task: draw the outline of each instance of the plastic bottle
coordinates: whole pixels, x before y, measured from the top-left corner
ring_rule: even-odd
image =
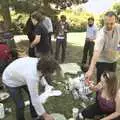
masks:
[[[75,100],[79,99],[79,95],[77,91],[75,90],[73,90],[72,93]]]
[[[4,112],[5,110],[5,114],[11,113],[12,111],[12,109],[10,108],[5,108]]]
[[[3,119],[5,116],[4,106],[1,102],[0,104],[0,119]]]

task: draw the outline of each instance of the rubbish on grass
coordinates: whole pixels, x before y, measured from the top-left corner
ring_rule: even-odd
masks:
[[[72,92],[74,99],[78,99],[81,98],[83,100],[89,100],[87,96],[88,95],[92,93],[92,92],[89,88],[85,83],[85,78],[84,74],[81,74],[81,75],[73,79],[71,78],[69,78],[69,90]]]
[[[78,63],[68,63],[66,64],[60,64],[60,66],[62,70],[63,74],[68,73],[72,74],[76,74],[81,71],[81,69],[79,65],[76,64]]]
[[[9,93],[5,92],[0,92],[0,102],[5,100],[9,98],[10,97]]]
[[[4,112],[5,110],[5,114],[11,113],[12,111],[12,109],[10,108],[5,108]]]
[[[52,113],[54,114],[50,114],[53,116],[54,120],[67,120],[64,115],[57,113]]]
[[[25,107],[26,106],[29,106],[30,105],[30,101],[28,100],[24,102]]]
[[[78,108],[73,108],[72,111],[72,113],[74,120],[76,120],[77,116],[78,116],[79,110]]]
[[[5,116],[4,106],[1,102],[0,104],[0,119],[3,119]]]

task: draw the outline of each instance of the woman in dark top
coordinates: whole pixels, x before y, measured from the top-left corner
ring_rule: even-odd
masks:
[[[97,85],[93,85],[93,83],[87,82],[87,83],[92,90],[96,92],[98,92],[97,97],[96,103],[95,103],[92,105],[91,105],[85,109],[81,112],[79,114],[77,119],[80,120],[87,118],[93,119],[95,116],[100,115],[104,115],[106,116],[99,120],[120,120],[120,96],[119,81],[118,81],[114,72],[104,72],[102,75],[101,80]]]
[[[40,13],[36,12],[34,12],[33,14],[32,12],[31,18],[33,25],[36,26],[35,29],[34,33],[35,37],[33,41],[32,41],[30,46],[31,48],[35,47],[35,51],[36,57],[45,56],[43,55],[48,55],[50,49],[48,36],[48,32],[44,25],[43,26],[42,22],[44,19],[44,18]]]
[[[33,41],[35,37],[34,30],[35,32],[35,27],[32,22],[31,17],[32,16],[30,16],[26,23],[25,29],[24,30],[25,34],[27,34],[29,40],[29,44],[31,44]],[[34,47],[31,48],[30,46],[29,49],[28,53],[30,57],[35,57],[35,51]]]

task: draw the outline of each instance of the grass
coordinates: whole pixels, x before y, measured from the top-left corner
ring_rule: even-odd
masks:
[[[65,85],[61,83],[61,84],[55,86],[55,87],[60,89],[63,93],[63,95],[59,97],[53,97],[49,98],[46,104],[45,105],[46,110],[51,113],[59,113],[64,114],[66,118],[70,118],[72,115],[72,108],[74,107],[81,108],[81,101],[79,100],[74,100],[71,94],[66,91],[65,89]],[[83,46],[84,46],[85,33],[69,33],[68,36],[68,42],[66,56],[66,63],[72,62],[76,63],[81,61],[82,55]],[[17,46],[19,50],[19,55],[21,56],[25,56],[27,52],[28,41],[22,41],[18,43],[17,42]],[[7,106],[12,106],[13,110],[14,111],[10,114],[8,114],[4,120],[15,120],[15,110],[13,102],[10,99],[7,103]],[[26,120],[31,120],[28,107],[25,110]],[[55,52],[55,42],[53,39],[53,46]],[[118,67],[118,71],[120,71],[120,66]],[[60,82],[61,80],[57,80]],[[62,80],[63,82],[64,81],[66,80]],[[120,60],[119,63],[120,64]],[[119,75],[119,72],[118,73]]]

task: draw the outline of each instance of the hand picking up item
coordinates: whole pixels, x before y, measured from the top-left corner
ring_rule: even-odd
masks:
[[[79,99],[80,98],[84,100],[89,98],[86,96],[90,94],[93,92],[89,89],[88,84],[87,86],[85,82],[85,78],[84,74],[81,74],[81,75],[73,79],[70,78],[69,81],[69,90],[72,92],[74,99]]]
[[[43,83],[45,87],[45,91],[40,95],[40,99],[41,103],[43,103],[44,104],[47,100],[49,97],[56,96],[61,96],[62,94],[63,93],[59,90],[55,90],[53,86],[49,85],[44,77],[43,77],[41,81],[42,85]]]

